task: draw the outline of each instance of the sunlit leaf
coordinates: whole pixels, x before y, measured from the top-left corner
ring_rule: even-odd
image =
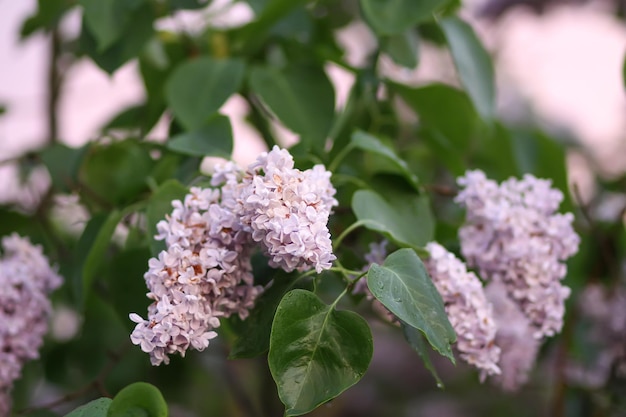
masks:
[[[285,295],[278,307],[272,328],[268,360],[272,375],[277,385],[280,398],[286,408],[285,416],[295,416],[307,413],[329,400],[337,396],[360,380],[367,369],[373,353],[372,337],[367,322],[353,311],[337,311],[334,306],[325,305],[315,294],[305,290],[293,290]]]
[[[434,349],[454,362],[454,357],[450,346],[456,339],[456,335],[449,321],[440,295],[431,280],[421,260],[412,249],[400,249],[387,257],[383,265],[373,264],[368,271],[367,278],[368,287],[374,296],[391,312],[408,325],[421,331]]]

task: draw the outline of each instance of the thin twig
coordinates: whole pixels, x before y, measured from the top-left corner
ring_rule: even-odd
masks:
[[[110,358],[108,362],[96,377],[96,378],[86,385],[51,402],[44,404],[23,409],[17,412],[16,415],[25,415],[42,410],[49,410],[66,403],[80,398],[94,391],[105,397],[111,397],[105,387],[104,382],[115,367],[121,360],[130,348],[131,344],[125,343],[125,346],[118,351],[120,352],[110,352],[109,356]]]

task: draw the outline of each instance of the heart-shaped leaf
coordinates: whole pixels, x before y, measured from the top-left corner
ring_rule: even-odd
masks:
[[[285,416],[295,416],[307,413],[323,403],[337,396],[360,380],[367,369],[373,353],[372,337],[368,324],[356,313],[349,311],[336,311],[335,305],[327,306],[315,295],[309,291],[297,289],[287,293],[279,305],[273,322],[268,359],[271,373],[277,385],[280,398],[286,408]]]
[[[360,0],[362,12],[366,20],[373,29],[380,35],[391,35],[401,33],[419,23],[432,19],[434,12],[444,4],[447,0]]]
[[[421,331],[434,349],[454,362],[453,356],[450,344],[456,340],[456,334],[451,325],[446,314],[441,296],[432,282],[423,263],[412,249],[401,249],[388,256],[382,266],[374,263],[370,268],[367,275],[368,287],[374,296],[390,311],[405,323]]]
[[[168,417],[168,407],[160,391],[153,385],[143,382],[138,382],[127,386],[117,393],[109,407],[107,417]]]

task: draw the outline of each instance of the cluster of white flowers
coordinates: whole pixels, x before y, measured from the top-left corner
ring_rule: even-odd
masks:
[[[500,348],[495,344],[496,326],[493,316],[491,304],[486,299],[481,282],[474,273],[467,271],[466,265],[453,254],[436,242],[432,242],[425,246],[430,255],[425,264],[435,286],[442,297],[445,309],[451,324],[457,335],[456,347],[461,358],[481,371],[480,378],[482,382],[487,376],[500,374],[500,370],[497,364],[500,358]]]
[[[148,297],[154,301],[149,307],[147,321],[134,313],[129,316],[137,325],[131,335],[131,340],[149,354],[153,365],[170,362],[168,355],[178,353],[183,356],[189,347],[202,351],[217,334],[214,330],[220,325],[220,318],[237,314],[245,320],[263,288],[254,285],[250,258],[256,243],[260,243],[264,251],[270,258],[270,265],[289,271],[315,268],[319,272],[330,267],[334,258],[327,224],[331,208],[338,203],[333,197],[335,190],[330,183],[330,174],[320,165],[303,172],[293,168],[293,159],[287,151],[275,147],[271,152],[263,154],[244,171],[231,162],[217,168],[211,184],[217,189],[193,188],[183,201],[174,201],[172,214],[157,225],[159,233],[155,238],[164,240],[168,249],[149,261],[149,270],[144,276],[149,290]]]
[[[10,392],[14,381],[20,377],[22,367],[27,361],[38,358],[38,351],[43,342],[43,338],[48,329],[48,321],[51,311],[51,306],[48,296],[55,289],[61,285],[62,279],[51,267],[48,260],[43,254],[41,247],[32,245],[28,239],[13,235],[2,238],[3,255],[0,259],[0,415],[8,415],[10,407]]]
[[[293,158],[287,150],[275,147],[268,153],[264,153],[244,171],[239,170],[231,164],[217,168],[212,185],[220,185],[224,184],[229,193],[230,207],[251,234],[253,240],[262,244],[270,260],[270,266],[281,268],[288,272],[295,270],[302,271],[315,268],[318,273],[331,267],[332,262],[336,259],[332,252],[332,244],[327,225],[332,208],[338,204],[337,200],[333,197],[336,192],[330,181],[331,173],[320,164],[306,171],[295,170]]]
[[[531,175],[525,175],[522,181],[512,178],[499,185],[494,181],[487,179],[482,171],[469,171],[457,181],[464,188],[456,198],[457,202],[465,206],[467,210],[466,224],[459,231],[462,252],[469,265],[477,268],[484,279],[502,282],[506,286],[508,296],[514,300],[529,319],[535,329],[534,336],[539,339],[553,335],[561,330],[564,312],[564,302],[570,292],[569,288],[562,286],[560,282],[566,274],[565,260],[577,252],[580,239],[572,228],[573,215],[555,213],[563,198],[561,191],[552,188],[549,180],[538,179]]]

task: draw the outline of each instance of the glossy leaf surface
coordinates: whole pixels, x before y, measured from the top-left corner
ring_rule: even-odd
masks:
[[[295,416],[307,413],[323,403],[337,396],[360,380],[367,369],[373,353],[372,339],[369,327],[365,320],[355,313],[348,311],[337,311],[334,306],[325,305],[314,293],[303,290],[293,290],[285,295],[276,312],[272,329],[268,359],[271,373],[278,387],[279,395],[286,408],[285,416]]]
[[[374,296],[389,310],[405,323],[421,331],[433,348],[443,355],[454,361],[450,344],[456,340],[456,335],[448,320],[441,297],[431,280],[421,260],[412,249],[400,249],[387,257],[383,265],[373,264],[368,271],[367,278],[368,287]]]

